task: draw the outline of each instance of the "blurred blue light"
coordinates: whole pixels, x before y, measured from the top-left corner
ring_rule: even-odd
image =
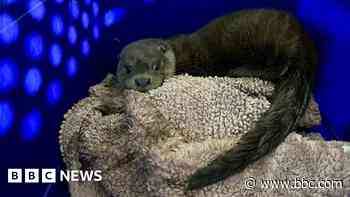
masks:
[[[9,15],[5,13],[1,14],[0,15],[0,41],[3,43],[8,44],[12,43],[17,40],[18,35],[19,33],[19,29],[17,21],[16,21]]]
[[[350,13],[347,7],[342,5],[341,1],[323,0],[325,1],[313,0],[300,0],[298,6],[297,13],[299,18],[313,26],[315,32],[315,27],[319,32],[326,33],[336,39],[341,40],[345,40],[350,41],[350,28],[349,23],[350,17]]]
[[[60,62],[61,64],[62,56],[62,52],[61,48],[59,44],[56,43],[52,45],[50,50],[49,59],[51,64],[55,67],[59,66]]]
[[[24,85],[25,92],[29,95],[32,96],[36,95],[37,93],[40,89],[42,82],[42,78],[41,73],[39,69],[35,67],[34,67],[30,69],[29,69],[25,76]]]
[[[10,127],[11,127],[13,122],[14,116],[14,114],[12,106],[9,102],[5,101],[0,101],[0,137],[5,135]]]
[[[85,12],[83,12],[82,15],[82,25],[85,29],[88,28],[89,24],[89,15]]]
[[[77,40],[77,31],[75,27],[74,26],[70,26],[68,29],[68,40],[70,44],[75,44]]]
[[[63,34],[64,30],[64,23],[61,16],[57,15],[55,15],[52,17],[51,24],[52,30],[55,35],[60,36]]]
[[[155,0],[144,0],[144,3],[149,4],[155,3],[157,1]]]
[[[30,0],[28,3],[28,10],[30,10],[30,12],[29,12],[33,19],[34,18],[36,20],[41,21],[43,18],[45,14],[45,6],[43,1],[39,0]]]
[[[44,48],[44,42],[43,37],[39,34],[35,32],[26,37],[25,42],[25,51],[26,55],[32,59],[36,60],[41,58],[43,54]]]
[[[16,2],[16,0],[0,0],[0,5],[9,5]]]
[[[47,91],[47,100],[50,105],[54,105],[58,103],[59,102],[62,95],[62,86],[60,81],[59,80],[55,80],[51,82],[50,81]]]
[[[78,65],[77,61],[74,57],[70,57],[67,62],[66,67],[66,71],[68,76],[73,77],[76,75],[77,71],[78,67],[77,69]]]
[[[42,125],[42,116],[40,112],[36,109],[35,109],[28,113],[27,113],[22,121],[21,128],[21,136],[23,140],[27,141],[31,141],[35,139],[38,135],[40,132]]]
[[[91,0],[84,0],[84,2],[87,6],[88,5],[91,3]]]
[[[99,7],[98,3],[94,1],[92,4],[92,8],[94,16],[97,16],[99,12]]]
[[[13,61],[8,59],[3,59],[5,60],[0,60],[0,93],[3,92],[7,92],[11,90],[16,86],[17,78],[17,67]]]
[[[122,18],[123,18],[126,13],[126,10],[122,8],[114,8],[114,9],[107,11],[104,16],[104,22],[105,26],[109,27],[114,24],[120,22]]]
[[[93,30],[93,36],[95,40],[99,39],[100,33],[98,25],[94,25]]]
[[[349,73],[350,69],[348,65],[349,59],[349,54],[350,46],[349,41],[338,40],[340,41],[334,41],[328,42],[326,46],[322,51],[322,60],[320,68],[318,74],[318,78],[323,80],[318,81],[316,90],[315,95],[319,98],[317,101],[321,107],[323,113],[322,116],[327,122],[326,126],[330,129],[327,131],[328,135],[332,132],[335,132],[336,135],[344,131],[348,131],[349,129],[350,116],[349,115],[350,107],[349,103],[350,97],[350,91],[343,91],[350,88],[348,88],[350,82]],[[342,140],[341,136],[336,136],[337,139]]]
[[[56,3],[60,4],[64,2],[64,0],[56,0]]]
[[[87,39],[86,39],[82,41],[81,46],[81,51],[84,56],[88,56],[90,52],[90,45]]]
[[[71,16],[75,19],[77,19],[79,16],[80,11],[79,6],[79,4],[77,0],[70,0],[69,3],[69,8]]]

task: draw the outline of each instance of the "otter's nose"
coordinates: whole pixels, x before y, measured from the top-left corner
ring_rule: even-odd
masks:
[[[139,79],[135,79],[135,84],[138,86],[143,88],[150,84],[151,80],[148,78],[137,78]]]

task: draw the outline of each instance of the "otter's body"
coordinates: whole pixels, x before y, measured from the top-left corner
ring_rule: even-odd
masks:
[[[243,67],[247,67],[252,71],[262,71],[259,77],[272,79],[276,79],[290,66],[300,66],[306,69],[313,73],[315,69],[315,54],[312,43],[309,40],[301,27],[293,17],[287,13],[282,11],[260,9],[258,10],[246,10],[233,13],[214,20],[207,25],[192,34],[186,35],[182,35],[166,40],[170,44],[175,53],[176,61],[176,73],[190,72],[192,74],[196,74],[221,75],[225,76],[230,75],[230,70],[243,71]],[[293,58],[302,58],[299,56],[310,57],[310,65],[301,64],[303,65],[292,64]]]
[[[129,88],[144,90],[150,89],[161,85],[159,81],[169,77],[173,74],[188,73],[194,75],[209,75],[239,77],[257,77],[275,82],[276,86],[271,107],[256,124],[255,128],[242,137],[239,144],[217,158],[205,167],[197,171],[189,180],[188,189],[196,189],[222,180],[242,170],[248,165],[275,149],[296,126],[297,121],[301,118],[308,103],[314,79],[315,68],[317,63],[316,53],[313,44],[294,18],[285,12],[274,10],[258,9],[240,11],[216,19],[194,33],[186,35],[180,35],[166,40],[152,39],[133,43],[122,52],[118,73],[121,80],[129,81]],[[134,83],[135,76],[140,76],[137,71],[125,73],[122,69],[126,65],[137,68],[141,65],[151,65],[155,55],[145,55],[150,51],[163,54],[163,58],[158,59],[160,69],[151,69],[152,66],[144,66],[148,72],[153,74],[146,80],[150,83],[141,87],[138,82]],[[153,84],[152,76],[155,72],[159,75]],[[139,63],[130,63],[133,58],[137,58]]]

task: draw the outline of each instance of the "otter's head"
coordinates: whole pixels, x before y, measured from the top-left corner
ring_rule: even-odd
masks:
[[[146,39],[131,43],[124,48],[120,54],[119,64],[117,70],[117,79],[124,87],[128,89],[132,89],[143,92],[156,88],[162,85],[163,81],[167,78],[173,75],[175,71],[175,57],[174,53],[169,44],[165,41],[158,39]]]

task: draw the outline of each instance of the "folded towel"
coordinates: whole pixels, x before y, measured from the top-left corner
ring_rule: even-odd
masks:
[[[290,134],[285,141],[275,151],[251,165],[241,173],[198,191],[183,192],[186,178],[202,166],[206,164],[219,154],[235,145],[243,133],[247,132],[270,106],[269,100],[275,87],[272,83],[253,78],[195,77],[186,75],[176,76],[164,82],[162,86],[147,93],[142,93],[130,90],[123,91],[113,83],[113,78],[110,74],[102,83],[90,88],[90,96],[80,101],[67,112],[60,133],[60,144],[64,161],[68,169],[89,169],[102,170],[102,182],[69,182],[72,197],[89,196],[120,196],[124,197],[161,196],[167,197],[196,196],[240,196],[244,195],[261,196],[346,196],[350,189],[350,154],[344,152],[344,142],[326,142],[318,135],[305,136],[295,133]],[[320,123],[321,119],[317,103],[312,99],[302,121],[299,123],[300,127],[310,127]],[[318,184],[327,188],[304,188],[307,180],[312,186]]]

